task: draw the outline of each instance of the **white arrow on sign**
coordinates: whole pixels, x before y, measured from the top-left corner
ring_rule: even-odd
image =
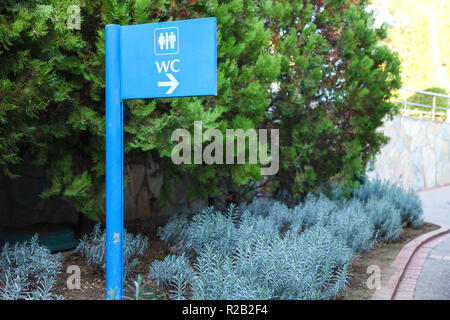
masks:
[[[164,81],[158,82],[158,87],[163,87],[170,86],[169,90],[165,93],[167,94],[171,94],[176,88],[179,84],[179,83],[172,74],[168,73],[166,73],[167,77],[171,80],[169,81]]]

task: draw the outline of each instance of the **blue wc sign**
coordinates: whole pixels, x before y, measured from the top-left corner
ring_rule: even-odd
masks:
[[[211,18],[199,19],[160,23],[124,26],[120,27],[120,55],[121,95],[122,99],[192,96],[216,95],[216,73],[217,69],[216,44],[216,18]]]
[[[217,63],[216,18],[197,19],[158,23],[125,26],[107,25],[105,29],[105,59],[106,141],[106,295],[108,299],[121,299],[123,294],[123,116],[122,99],[167,98],[176,97],[217,95]]]

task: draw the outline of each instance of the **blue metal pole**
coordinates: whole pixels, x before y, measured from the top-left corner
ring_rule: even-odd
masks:
[[[123,291],[123,177],[123,129],[122,108],[120,86],[120,25],[107,25],[105,29],[105,81],[106,91],[105,95],[106,103],[106,140],[106,293],[107,299],[114,299],[118,300],[122,299]]]

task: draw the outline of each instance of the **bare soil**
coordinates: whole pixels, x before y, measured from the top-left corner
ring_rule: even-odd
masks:
[[[423,234],[430,232],[439,228],[439,226],[425,222],[422,227],[417,229],[411,228],[405,228],[399,240],[395,242],[390,242],[378,243],[370,250],[362,254],[354,259],[349,270],[350,278],[347,288],[338,298],[340,300],[367,300],[371,298],[375,291],[375,289],[369,289],[365,283],[371,274],[367,273],[368,266],[373,265],[379,266],[381,270],[381,286],[385,285],[394,273],[395,271],[391,265],[399,252],[406,244],[415,238]]]
[[[66,300],[101,300],[105,299],[105,274],[103,270],[99,270],[87,264],[84,258],[79,255],[75,250],[62,253],[64,258],[62,272],[57,276],[56,293],[62,296]],[[145,234],[149,239],[149,245],[143,256],[139,257],[140,262],[138,266],[133,269],[124,281],[124,295],[131,298],[133,294],[131,287],[139,274],[144,277],[145,291],[151,291],[163,299],[167,297],[167,293],[148,277],[149,267],[153,261],[157,259],[162,260],[169,252],[164,248],[164,244],[156,237],[155,232],[144,232],[143,227],[127,228],[129,232]],[[71,274],[65,272],[70,265],[76,265],[80,267],[81,274],[80,279],[80,289],[68,289],[66,283],[68,278]]]

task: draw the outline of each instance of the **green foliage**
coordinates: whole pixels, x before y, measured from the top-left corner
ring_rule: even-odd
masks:
[[[432,107],[434,102],[436,108],[436,112],[441,113],[446,113],[446,111],[438,108],[450,108],[450,99],[442,97],[434,97],[430,95],[427,95],[419,93],[416,93],[411,96],[407,97],[407,101],[418,104],[429,106],[429,107],[413,106],[409,105],[408,107],[409,109],[420,110],[428,112],[432,112],[432,109],[430,107]],[[445,89],[437,87],[432,88],[427,88],[422,91],[426,91],[445,95],[449,95]],[[446,116],[437,116],[436,119],[446,120]],[[432,115],[423,115],[423,118],[427,118],[432,119]]]
[[[9,1],[0,10],[0,123],[0,164],[6,172],[14,172],[14,165],[20,161],[25,151],[32,153],[35,164],[46,166],[49,184],[41,196],[63,198],[71,203],[80,211],[97,220],[104,213],[105,181],[104,146],[104,29],[107,24],[115,23],[123,25],[216,16],[218,20],[218,97],[142,100],[127,101],[124,105],[124,137],[125,163],[139,163],[149,156],[161,164],[164,176],[163,194],[173,180],[182,170],[190,174],[195,186],[190,193],[199,197],[216,192],[215,183],[221,176],[229,174],[242,184],[258,178],[258,171],[250,166],[235,169],[225,166],[173,165],[169,159],[174,142],[170,141],[171,133],[176,128],[192,129],[194,120],[202,120],[204,129],[217,128],[223,131],[245,122],[250,127],[255,127],[264,119],[269,100],[267,89],[279,72],[279,57],[267,51],[271,33],[265,29],[258,5],[249,0],[219,2],[215,1],[137,1],[133,0],[115,1],[40,0],[15,2]],[[70,30],[65,24],[70,15],[67,11],[68,5],[81,5],[81,30]]]
[[[433,96],[429,95],[425,95],[420,93],[416,93],[410,97],[409,96],[407,101],[430,106],[434,105],[433,104]],[[449,106],[449,98],[437,97],[435,99],[436,106],[446,108],[450,107]],[[426,91],[440,94],[447,95],[448,94],[445,89],[437,87],[432,87],[434,88],[427,88],[422,91]],[[426,110],[422,108],[421,110],[430,111],[430,109]]]
[[[333,183],[351,186],[359,171],[363,171],[367,163],[386,141],[386,137],[376,131],[385,116],[395,114],[395,108],[389,99],[393,91],[400,87],[399,59],[386,47],[378,42],[386,37],[386,30],[369,28],[371,15],[365,11],[365,1],[336,1],[278,1],[266,7],[267,25],[273,31],[272,38],[273,48],[281,57],[281,71],[277,81],[279,89],[272,91],[271,108],[271,120],[280,129],[281,169],[277,177],[280,189],[299,195],[325,190]]]
[[[217,17],[218,61],[218,97],[201,97],[126,101],[124,105],[124,139],[125,163],[139,163],[150,157],[159,163],[164,175],[162,195],[166,194],[172,181],[184,171],[193,179],[189,196],[202,197],[219,193],[218,180],[222,181],[236,201],[242,197],[241,188],[261,179],[258,165],[174,165],[169,158],[175,142],[170,141],[172,130],[183,128],[193,131],[193,121],[203,121],[203,131],[214,127],[225,133],[226,128],[254,128],[263,127],[280,129],[281,165],[279,174],[273,178],[272,190],[278,189],[301,195],[326,187],[333,179],[342,184],[350,184],[354,176],[379,149],[385,140],[383,135],[375,132],[385,114],[393,114],[393,106],[388,101],[392,90],[399,87],[399,61],[387,48],[377,43],[385,36],[385,29],[374,30],[367,27],[369,15],[358,1],[294,1],[208,0],[200,1],[162,0],[158,1],[114,0],[103,1],[47,0],[15,2],[8,0],[0,10],[0,165],[11,177],[25,153],[31,154],[34,164],[46,167],[48,186],[41,196],[62,198],[93,219],[101,218],[105,211],[104,114],[104,26],[113,23],[124,25],[213,16]],[[78,4],[81,8],[81,30],[69,29],[66,24],[71,14],[67,7]]]
[[[133,281],[132,285],[128,284],[128,286],[133,294],[133,296],[129,297],[124,295],[124,299],[133,300],[161,300],[164,298],[162,294],[158,293],[157,294],[154,290],[150,290],[146,289],[147,284],[149,283],[144,283],[144,279],[142,275],[138,274],[137,279]],[[113,294],[110,296],[114,296]]]

